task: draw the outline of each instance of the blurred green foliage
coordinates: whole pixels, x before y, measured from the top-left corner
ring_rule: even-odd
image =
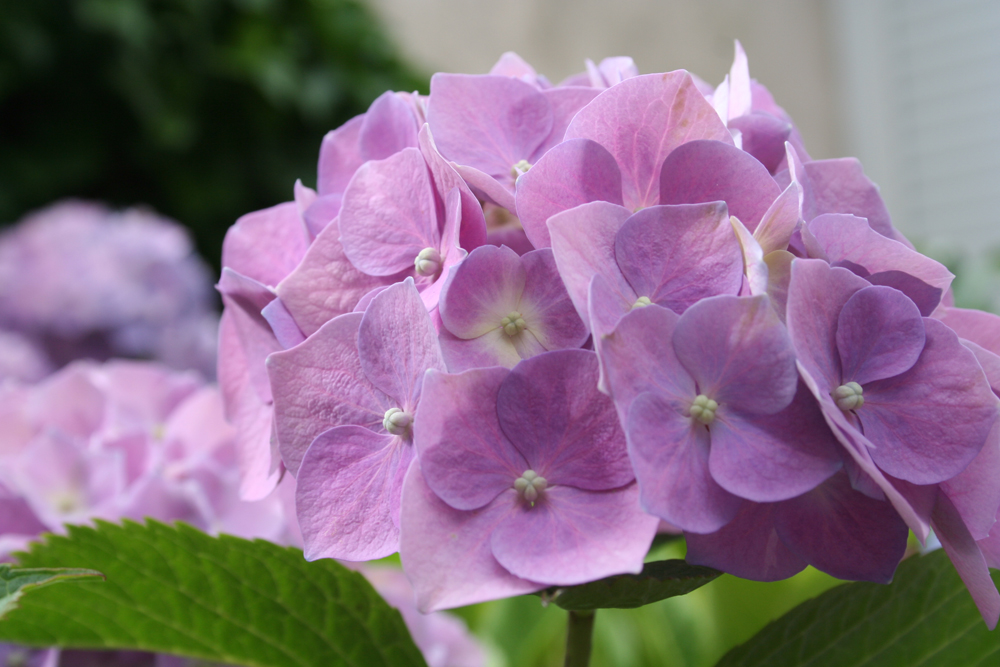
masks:
[[[427,81],[401,62],[373,14],[357,0],[6,0],[0,3],[0,223],[11,223],[29,210],[66,196],[100,199],[119,205],[147,204],[191,227],[203,255],[218,266],[222,235],[240,214],[290,199],[295,178],[313,186],[321,136],[367,108],[369,102],[387,89],[426,91]]]

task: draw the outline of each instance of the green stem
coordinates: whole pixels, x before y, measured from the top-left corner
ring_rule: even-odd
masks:
[[[595,611],[570,611],[568,619],[565,667],[588,667],[590,660]]]

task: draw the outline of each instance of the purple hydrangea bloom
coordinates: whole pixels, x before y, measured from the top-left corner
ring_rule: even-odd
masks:
[[[299,346],[269,356],[268,368],[275,397],[276,431],[283,460],[297,479],[297,511],[307,558],[335,557],[350,560],[367,560],[393,554],[398,548],[400,497],[403,478],[414,456],[411,425],[420,400],[424,373],[429,369],[445,369],[434,327],[411,278],[375,295],[364,314],[352,313],[333,319]]]
[[[626,314],[613,333],[602,337],[597,344],[610,388],[624,425],[644,509],[689,532],[712,533],[733,519],[745,499],[763,502],[790,499],[814,488],[841,467],[841,459],[815,405],[798,381],[793,348],[767,297],[716,296],[702,300],[680,315],[654,305]]]
[[[422,610],[450,607],[534,590],[553,584],[575,584],[622,572],[638,572],[659,522],[639,509],[633,474],[612,402],[596,390],[597,360],[593,352],[562,349],[526,359],[511,370],[496,367],[470,370],[456,375],[430,372],[425,380],[424,399],[415,421],[415,441],[421,464],[412,467],[405,481],[400,552]]]
[[[457,372],[471,368],[498,365],[511,368],[521,360],[549,350],[582,347],[588,336],[587,329],[575,311],[557,270],[551,249],[531,251],[521,256],[506,247],[484,246],[476,249],[450,273],[440,304],[442,350],[450,372]]]

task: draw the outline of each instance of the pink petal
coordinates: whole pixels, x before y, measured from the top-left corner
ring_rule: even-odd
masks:
[[[371,105],[366,113],[358,135],[358,147],[365,161],[384,159],[408,147],[415,147],[417,143],[417,122],[411,105],[397,94],[391,91],[387,91],[378,97]]]
[[[492,366],[512,368],[523,359],[509,336],[499,326],[478,337],[470,339],[463,339],[453,335],[446,328],[439,331],[439,342],[448,371],[452,373],[457,373],[467,370]]]
[[[845,303],[839,317],[836,332],[837,347],[840,355],[842,382],[854,381],[862,385],[898,375],[910,369],[921,355],[926,339],[923,321],[915,304],[898,290],[880,286],[872,286],[859,290]]]
[[[865,175],[859,161],[854,157],[806,162],[804,166],[805,179],[796,177],[805,187],[805,196],[802,215],[807,222],[824,213],[846,213],[867,219],[872,229],[887,238],[896,238],[889,214],[876,186]]]
[[[354,173],[366,159],[361,155],[358,143],[365,116],[360,115],[353,118],[339,128],[326,134],[321,144],[317,177],[317,191],[320,196],[343,192]]]
[[[960,337],[973,342],[995,354],[1000,355],[1000,316],[978,310],[955,308],[945,308],[934,316],[937,317],[956,332]]]
[[[730,134],[712,107],[698,90],[687,72],[679,71],[663,74],[654,74],[632,77],[604,91],[576,115],[566,132],[565,139],[590,139],[601,145],[613,155],[621,171],[624,205],[631,210],[660,203],[660,168],[667,156],[680,144],[699,139],[713,139],[731,143]]]
[[[520,259],[526,274],[525,286],[516,310],[524,316],[528,329],[546,350],[581,347],[589,337],[587,327],[578,315],[561,279],[551,249],[545,248],[524,254]]]
[[[486,223],[482,207],[454,166],[448,163],[440,154],[435,144],[428,125],[424,124],[418,135],[418,142],[420,150],[425,159],[436,189],[440,193],[448,193],[455,188],[459,188],[461,199],[461,228],[459,236],[459,245],[469,251],[486,243]],[[513,196],[509,202],[513,207]]]
[[[1000,419],[993,426],[984,447],[966,469],[954,477],[940,484],[940,491],[946,495],[955,507],[974,539],[981,540],[987,537],[995,524],[997,514],[1000,509],[1000,484],[996,484],[1000,476]]]
[[[777,250],[786,250],[792,234],[796,228],[801,218],[801,201],[802,193],[801,186],[796,182],[792,182],[772,203],[761,219],[761,223],[754,232],[754,236],[760,245],[764,255]]]
[[[452,334],[465,339],[477,338],[501,326],[501,320],[517,308],[525,286],[526,272],[519,256],[508,248],[499,248],[492,246],[483,246],[476,249],[461,263],[450,272],[439,306],[442,322]]]
[[[515,503],[515,509],[506,515],[493,532],[490,541],[493,554],[501,565],[515,576],[556,585],[575,585],[622,573],[639,573],[659,522],[639,508],[637,487],[632,484],[624,488],[601,492],[585,491],[569,486],[557,486],[546,489],[541,499],[529,508],[514,493],[497,500]]]
[[[228,230],[223,246],[222,265],[266,285],[275,286],[293,270],[306,251],[309,241],[304,225],[294,202],[288,202],[272,207],[244,215]]]

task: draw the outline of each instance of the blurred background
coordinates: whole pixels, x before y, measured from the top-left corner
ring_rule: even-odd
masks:
[[[291,199],[295,178],[313,186],[321,136],[360,112],[385,89],[426,92],[432,71],[486,72],[504,51],[516,51],[554,82],[583,69],[584,59],[630,54],[644,73],[686,68],[714,85],[720,82],[733,61],[733,39],[740,39],[749,56],[751,73],[796,120],[813,159],[857,156],[880,187],[896,225],[922,250],[948,264],[959,277],[955,285],[959,305],[1000,310],[1000,67],[1000,3],[992,0],[477,0],[1,0],[0,5],[0,224],[12,224],[31,211],[63,198],[97,199],[117,208],[140,205],[187,226],[202,256],[218,270],[222,237],[241,214]],[[836,582],[812,570],[780,584],[755,584],[726,576],[695,593],[635,611],[601,612],[596,630],[594,665],[710,665],[727,650],[791,607]],[[559,665],[565,614],[530,596],[466,609],[461,614],[491,649],[494,665]],[[683,556],[683,543],[673,543],[657,556]]]

